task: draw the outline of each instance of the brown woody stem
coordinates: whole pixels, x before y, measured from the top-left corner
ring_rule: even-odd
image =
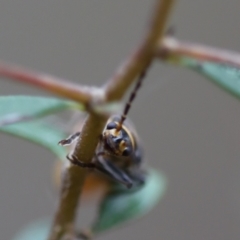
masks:
[[[68,81],[57,78],[50,75],[39,73],[34,72],[23,68],[0,62],[0,77],[5,77],[21,83],[29,84],[42,89],[63,97],[80,102],[84,104],[88,103],[92,97],[92,89],[88,87],[81,86],[76,84],[70,83]]]
[[[143,42],[133,55],[131,55],[124,65],[113,77],[104,88],[107,102],[121,99],[124,94],[130,85],[135,79],[152,61],[155,56],[155,50],[157,49],[157,45],[164,33],[167,20],[168,20],[170,11],[175,0],[158,0],[154,10],[152,19],[149,30]],[[48,240],[59,240],[63,237],[71,237],[74,231],[76,214],[81,191],[87,171],[75,166],[71,166],[65,171],[65,175],[63,179],[61,193],[58,206],[50,234]],[[101,134],[107,119],[106,116],[90,113],[85,122],[81,131],[81,135],[75,148],[73,154],[80,160],[87,163],[90,162],[93,156]],[[95,99],[91,99],[93,103]]]
[[[157,55],[160,59],[174,61],[178,61],[179,58],[186,57],[194,58],[194,59],[206,61],[210,61],[222,64],[228,64],[233,65],[237,67],[240,67],[240,54],[226,50],[224,50],[207,46],[194,43],[180,41],[174,38],[170,37],[165,37],[161,43],[159,43],[159,48],[157,52]]]
[[[119,69],[115,74],[109,81],[105,87],[106,91],[106,99],[109,101],[117,100],[121,99],[124,94],[136,78],[143,70],[147,68],[153,59],[158,44],[161,40],[165,32],[166,25],[175,0],[157,0],[153,10],[152,18],[150,22],[149,29],[143,41],[140,45]]]
[[[70,236],[74,234],[74,224],[76,216],[77,210],[82,188],[87,171],[84,169],[74,165],[70,165],[63,173],[64,177],[62,180],[62,183],[59,203],[52,227],[50,235],[48,239],[51,240],[55,240],[62,239],[63,236]],[[87,118],[84,124],[81,132],[80,139],[73,153],[77,158],[86,163],[91,161],[94,152],[98,142],[100,133],[101,133],[106,121],[106,117],[90,114]],[[73,239],[74,235],[73,237],[69,239]]]

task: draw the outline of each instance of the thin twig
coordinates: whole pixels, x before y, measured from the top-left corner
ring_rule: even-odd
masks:
[[[87,173],[85,170],[74,165],[70,165],[69,167],[64,170],[63,176],[59,203],[49,238],[49,240],[57,240],[67,234],[74,234],[74,224],[75,220],[80,196],[85,177]],[[91,113],[86,120],[83,126],[80,137],[81,139],[77,145],[75,150],[73,154],[79,154],[78,158],[85,162],[90,162],[98,142],[98,136],[96,136],[96,133],[101,133],[106,121],[105,117],[96,116]]]
[[[34,72],[30,70],[25,69],[18,66],[13,66],[13,65],[0,62],[0,77],[5,77],[18,82],[32,85],[60,96],[80,102],[84,104],[88,103],[92,97],[92,88],[83,86],[77,84],[69,83],[69,81],[63,80],[59,78],[50,75]]]
[[[117,100],[121,99],[124,94],[129,87],[133,82],[137,76],[139,74],[148,66],[153,59],[154,54],[158,44],[161,40],[164,34],[167,22],[175,0],[158,0],[153,10],[152,18],[149,27],[149,29],[144,40],[137,49],[126,61],[119,69],[116,73],[109,81],[105,87],[106,91],[106,98],[110,101]]]
[[[216,63],[233,65],[237,67],[240,67],[240,54],[238,53],[211,47],[209,46],[201,45],[196,43],[186,42],[180,41],[172,37],[165,37],[161,43],[159,43],[159,48],[157,52],[157,55],[160,59],[173,61],[178,61],[179,58],[184,57],[188,57],[193,58],[199,60],[216,62]]]
[[[165,30],[165,26],[174,0],[158,0],[154,10],[151,25],[144,42],[140,46],[135,53],[131,56],[127,62],[108,83],[105,87],[107,101],[118,100],[122,97],[131,83],[135,80],[136,76],[142,72],[149,64],[153,59],[155,51],[158,42],[161,38]],[[62,189],[57,210],[49,238],[49,240],[60,240],[62,236],[71,235],[74,227],[77,208],[82,188],[86,174],[85,170],[75,166],[71,166],[66,170],[63,182]],[[79,140],[73,153],[75,156],[83,162],[90,162],[94,154],[101,133],[107,120],[106,116],[102,116],[94,114],[90,114],[87,118],[83,127]]]

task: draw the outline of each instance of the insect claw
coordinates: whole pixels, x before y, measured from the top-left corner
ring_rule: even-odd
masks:
[[[87,168],[91,169],[95,168],[95,164],[90,162],[91,163],[86,163],[81,161],[77,159],[78,158],[72,155],[73,156],[66,155],[68,156],[66,156],[69,161],[74,165],[76,165],[83,168]]]
[[[65,145],[69,145],[69,144],[68,140],[64,139],[62,141],[61,139],[58,143],[58,145],[65,146]]]
[[[58,142],[58,145],[64,146],[69,145],[76,141],[79,137],[80,136],[80,132],[78,132],[76,133],[69,136],[69,137]]]
[[[134,183],[126,183],[126,187],[129,189],[132,188],[133,184]]]

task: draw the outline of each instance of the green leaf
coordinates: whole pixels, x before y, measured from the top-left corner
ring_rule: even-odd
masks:
[[[128,220],[132,220],[141,216],[145,214],[151,210],[158,202],[163,195],[165,191],[166,187],[166,180],[164,176],[160,173],[154,170],[149,170],[149,172],[145,184],[140,188],[133,190],[124,189],[122,188],[114,189],[107,194],[102,203],[100,207],[99,215],[92,228],[93,234],[108,230]]]
[[[50,218],[45,218],[47,219],[42,219],[34,221],[34,222],[29,224],[20,231],[16,235],[12,240],[46,240],[49,232],[50,230],[51,222]]]
[[[237,97],[240,98],[240,69],[232,65],[215,63],[214,62],[202,61],[189,58],[185,58],[183,57],[180,61],[181,65],[189,68],[192,69],[197,72],[206,77],[214,83],[226,90]]]
[[[45,97],[23,96],[0,96],[0,126],[17,122],[30,120],[52,114],[61,111],[68,109],[75,109],[84,110],[83,106],[77,103],[72,101],[55,98]]]
[[[65,159],[66,154],[66,150],[57,144],[60,140],[66,137],[64,131],[41,121],[35,119],[48,115],[53,114],[59,111],[67,109],[83,109],[83,106],[71,101],[61,99],[45,97],[21,96],[0,96],[0,131],[14,135],[36,143],[48,149],[56,155],[61,159]],[[29,122],[23,122],[25,121],[34,119],[36,120]]]
[[[36,143],[48,149],[58,157],[63,160],[65,159],[66,153],[66,149],[58,145],[57,144],[60,140],[66,137],[65,133],[59,129],[57,129],[52,126],[50,126],[43,122],[38,120],[39,121],[30,122],[26,122],[18,123],[2,127],[0,127],[0,131],[14,135],[25,139]]]

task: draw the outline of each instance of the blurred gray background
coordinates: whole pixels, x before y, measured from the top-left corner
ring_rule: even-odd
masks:
[[[98,239],[136,239],[140,240],[153,239],[176,240],[240,240],[240,123],[240,102],[201,77],[189,71],[155,62],[130,112],[130,116],[143,140],[147,159],[150,165],[164,171],[169,181],[168,189],[165,197],[151,213],[137,222],[102,235]],[[79,83],[100,86],[113,74],[115,70],[141,40],[149,18],[154,1],[124,0],[119,1],[101,0],[84,1],[78,0],[70,1],[0,0],[0,59],[72,80]],[[0,141],[1,156],[0,169],[0,239],[11,239],[17,231],[31,221],[53,213],[56,206],[57,193],[52,184],[51,174],[54,157],[47,150],[16,138],[1,134]],[[171,22],[176,28],[178,38],[240,51],[239,14],[240,0],[203,0],[199,1],[183,0],[176,5]],[[47,94],[29,86],[17,84],[3,78],[0,82],[0,95],[12,94],[45,95]]]

